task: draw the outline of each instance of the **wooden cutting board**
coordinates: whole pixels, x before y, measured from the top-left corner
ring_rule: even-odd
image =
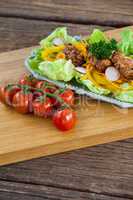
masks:
[[[52,124],[51,120],[47,119],[42,119],[35,117],[31,115],[22,115],[16,112],[12,109],[0,104],[0,165],[2,165],[35,158],[48,155],[54,154],[71,150],[95,145],[133,137],[133,109],[121,109],[113,105],[105,103],[100,103],[96,101],[84,98],[80,104],[75,107],[78,114],[78,122],[76,128],[64,134],[56,129]],[[0,54],[0,83],[11,82],[16,81],[21,74],[25,72],[24,65],[24,60],[29,54],[33,48],[28,48]],[[107,34],[116,38],[117,40],[119,37],[119,33],[120,29],[107,32]]]

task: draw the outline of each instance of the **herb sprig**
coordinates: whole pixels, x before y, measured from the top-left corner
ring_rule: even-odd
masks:
[[[98,59],[103,59],[110,58],[113,52],[117,50],[117,41],[115,39],[111,39],[108,43],[108,41],[103,41],[101,40],[100,42],[91,44],[89,47],[89,52]]]

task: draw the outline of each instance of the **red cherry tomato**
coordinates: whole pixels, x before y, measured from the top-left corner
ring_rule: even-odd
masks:
[[[21,85],[27,85],[33,87],[35,86],[38,80],[36,79],[31,75],[23,75],[20,79],[18,83]]]
[[[0,101],[1,103],[5,103],[5,87],[1,86],[0,89]]]
[[[43,94],[42,92],[34,91],[33,94],[33,100],[34,100],[44,95]]]
[[[44,81],[38,81],[35,86],[36,88],[41,89],[43,87]]]
[[[33,106],[33,111],[35,115],[41,117],[45,117],[45,118],[50,116],[52,113],[52,107],[53,109],[51,102],[52,101],[48,98],[43,98],[45,99],[39,98],[35,100],[35,102],[34,100],[32,104]]]
[[[54,115],[53,116],[53,122],[56,127],[62,131],[66,131],[71,129],[75,126],[76,122],[76,113],[70,109],[66,108],[64,110],[60,110],[56,111]]]
[[[13,106],[17,112],[24,114],[32,112],[32,103],[33,97],[32,93],[29,92],[25,93],[23,92],[25,91],[21,91],[19,92],[18,92],[14,95],[13,100]]]
[[[10,106],[12,106],[12,103],[14,95],[22,89],[16,85],[7,85],[9,86],[5,87],[5,103]]]
[[[44,88],[43,91],[47,93],[54,93],[56,90],[56,88],[52,87],[46,87],[48,88]]]
[[[57,87],[50,83],[45,81],[39,81],[38,83],[37,81],[36,88],[41,89],[45,92],[50,93],[54,93],[57,89]]]
[[[65,102],[65,103],[69,104],[71,106],[75,105],[74,104],[74,94],[72,90],[68,89],[64,91],[59,95]]]

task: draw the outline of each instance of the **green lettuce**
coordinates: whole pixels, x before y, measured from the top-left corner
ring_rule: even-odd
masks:
[[[97,94],[104,95],[108,95],[112,92],[110,90],[100,87],[95,86],[92,82],[93,81],[87,80],[82,80],[82,76],[84,76],[78,72],[76,72],[74,77],[76,81],[79,85],[81,87],[85,87],[85,89],[86,89]]]
[[[39,66],[40,73],[50,79],[54,80],[58,80],[67,82],[71,80],[74,76],[75,75],[75,71],[74,68],[75,68],[71,61],[71,60],[66,61],[65,59],[59,59],[52,62],[48,61],[41,62]]]
[[[127,28],[125,29],[123,29],[125,30],[121,32],[121,39],[123,39],[119,42],[118,46],[119,50],[123,52],[126,56],[131,56],[132,58],[133,54],[133,31]]]
[[[124,102],[133,103],[133,91],[131,90],[127,91],[126,92],[124,91],[120,93],[115,95],[115,98],[119,100]]]
[[[116,40],[112,38],[110,41],[106,36],[105,33],[101,31],[98,29],[94,29],[93,33],[88,37],[87,41],[89,45],[88,51],[95,57],[98,59],[107,59],[105,58],[109,59],[112,56],[113,52],[117,50],[117,44]]]
[[[110,90],[100,87],[95,86],[90,80],[81,80],[81,82],[85,87],[86,85],[86,88],[93,92],[97,94],[104,95],[109,95],[111,93]]]
[[[38,48],[34,50],[32,54],[33,55],[29,57],[28,62],[29,66],[34,70],[37,70],[38,67],[41,62],[43,61],[41,57],[41,53],[42,49],[40,48]]]
[[[114,94],[116,99],[118,99],[118,100],[130,103],[133,103],[133,90],[131,90],[131,88],[129,84],[127,83],[125,83],[121,85],[121,88],[128,90],[126,91],[123,90],[122,92],[118,92],[115,94]]]
[[[56,38],[61,38],[64,42],[65,43],[71,43],[76,42],[76,39],[73,37],[68,35],[67,30],[67,28],[65,27],[60,27],[58,28],[57,28],[46,38],[42,40],[41,40],[40,44],[42,48],[46,48],[52,46],[53,44],[53,40]]]
[[[101,41],[108,41],[107,37],[106,37],[105,33],[98,29],[94,29],[94,30],[91,35],[86,38],[88,39],[86,39],[89,44],[99,43]]]

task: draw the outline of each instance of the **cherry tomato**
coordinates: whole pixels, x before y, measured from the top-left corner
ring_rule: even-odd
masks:
[[[33,111],[36,116],[43,117],[48,117],[50,116],[52,112],[52,107],[53,109],[51,102],[51,100],[47,97],[43,99],[41,98],[39,98],[34,101],[33,102],[32,106],[33,104]]]
[[[40,88],[38,89],[44,88],[48,86],[52,86],[50,85],[52,84],[46,81],[42,81],[44,80],[41,81],[41,80],[37,82],[36,84],[36,88]]]
[[[12,106],[12,103],[14,95],[22,89],[16,85],[7,85],[9,86],[5,87],[5,103],[10,106]]]
[[[57,90],[57,87],[52,84],[45,81],[40,81],[36,84],[36,88],[41,89],[44,91],[42,92],[53,93]]]
[[[32,103],[33,97],[32,93],[28,92],[26,93],[23,91],[19,91],[21,92],[18,92],[14,95],[13,100],[13,106],[17,112],[24,114],[32,112]]]
[[[34,91],[33,94],[33,100],[34,100],[44,95],[43,94],[42,92]]]
[[[39,81],[38,83],[37,81],[36,88],[41,89],[45,92],[50,93],[54,93],[57,89],[57,87],[50,83],[45,81]]]
[[[76,122],[76,113],[70,109],[66,108],[62,110],[57,110],[53,116],[53,122],[56,127],[62,131],[66,131],[71,129],[75,126]]]
[[[5,103],[5,87],[1,86],[0,89],[0,101],[1,103]]]
[[[46,87],[48,88],[44,88],[43,91],[47,93],[53,93],[57,90],[56,89],[55,87]]]
[[[59,95],[65,102],[66,103],[70,105],[71,106],[75,105],[74,104],[74,94],[72,90],[68,89],[65,90]]]
[[[38,81],[35,86],[36,88],[41,89],[43,87],[44,81]]]
[[[27,85],[33,87],[35,86],[38,80],[36,79],[31,75],[23,75],[20,79],[18,83],[21,85]]]

